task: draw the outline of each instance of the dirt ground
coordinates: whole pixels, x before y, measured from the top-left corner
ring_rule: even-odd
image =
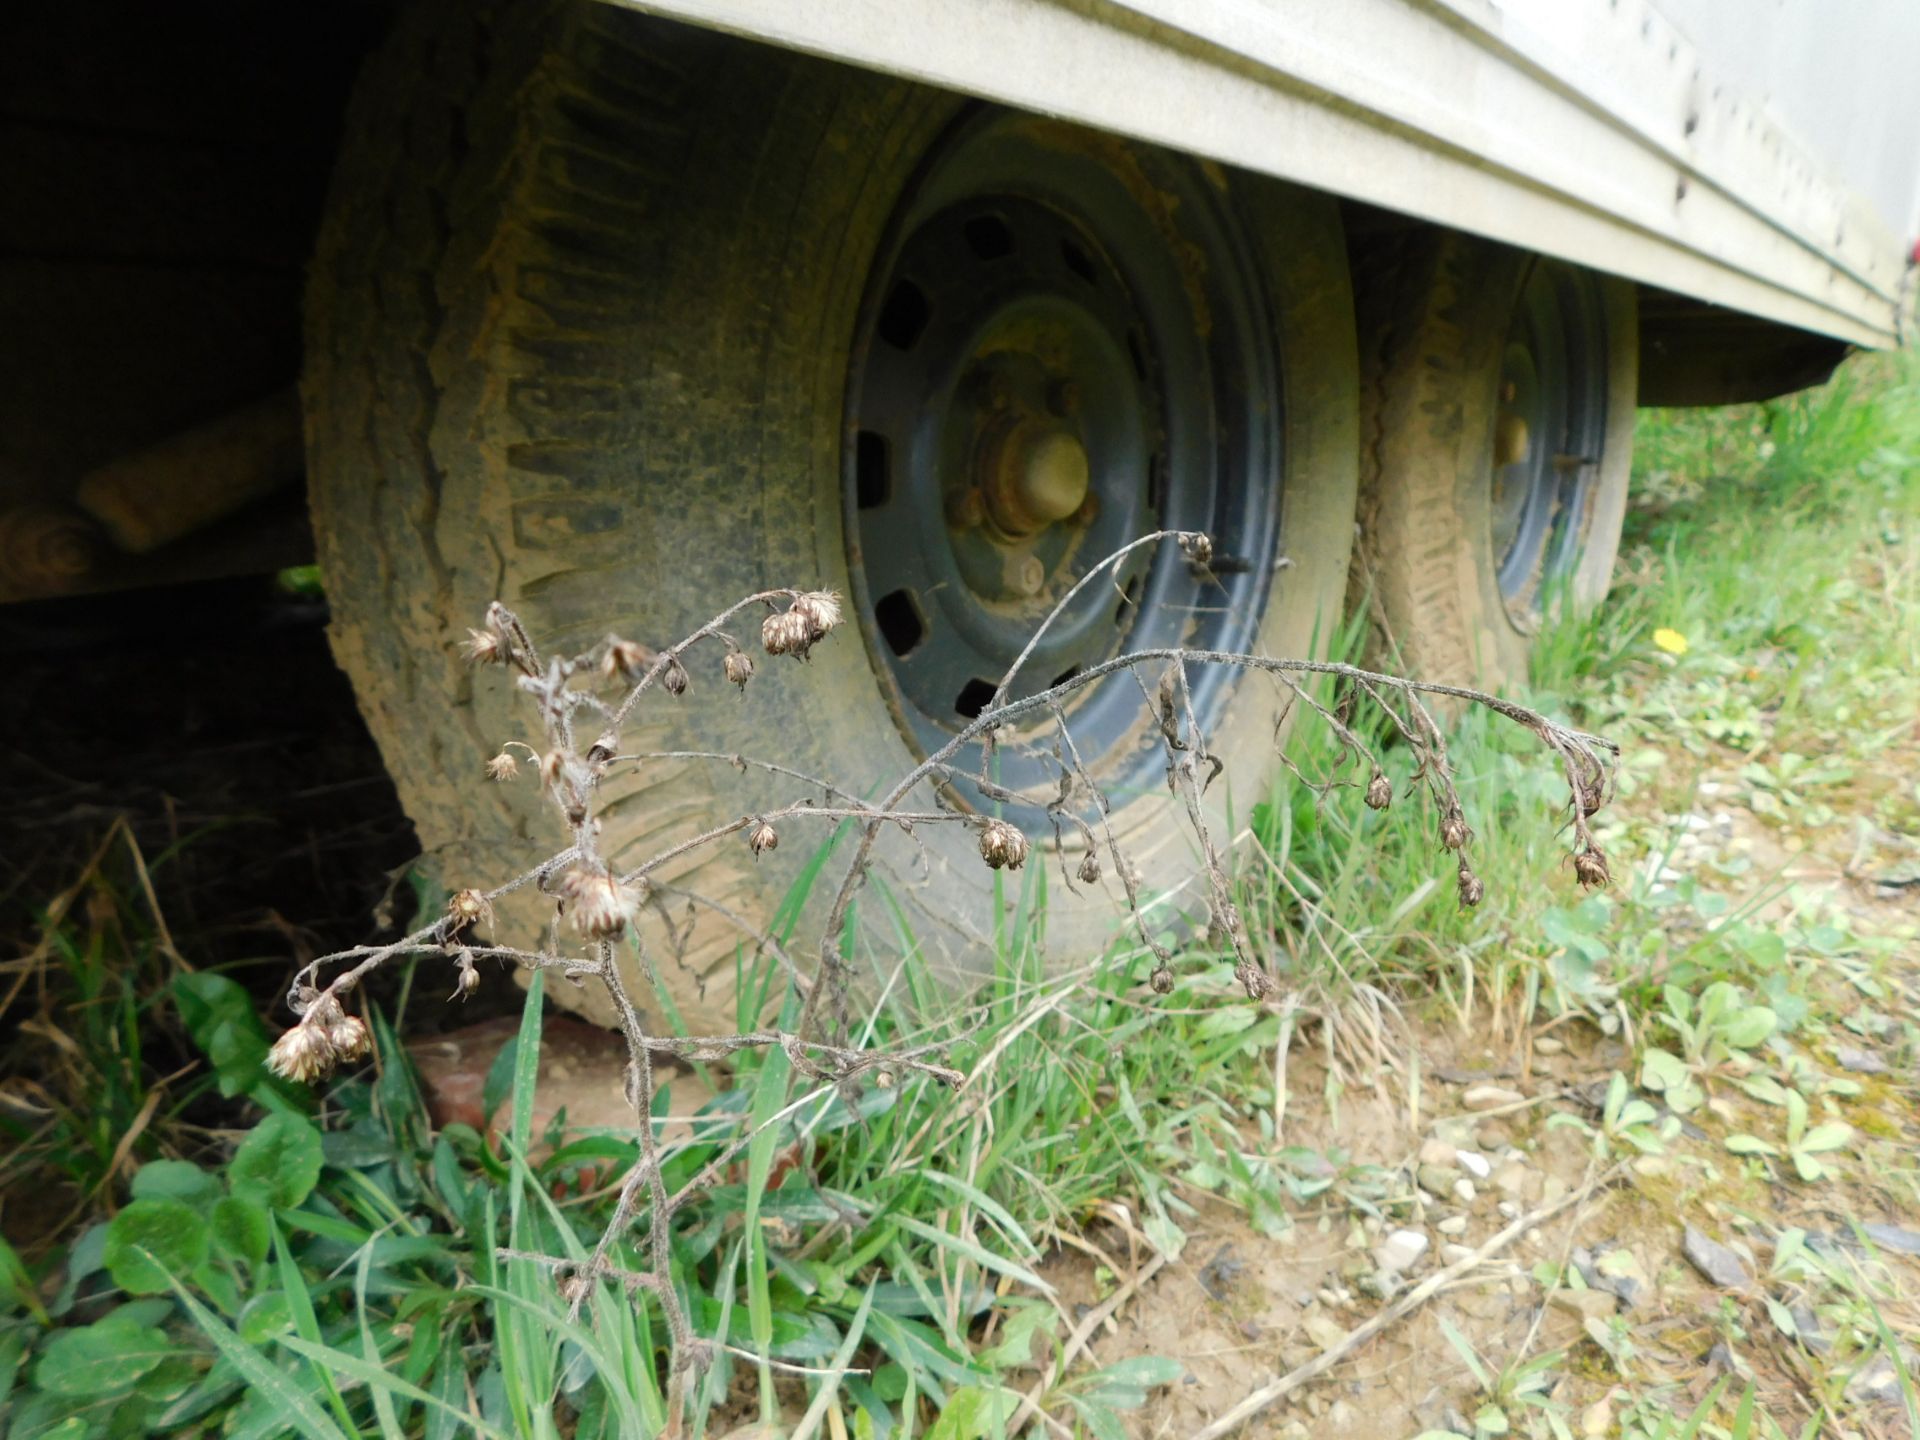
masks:
[[[1690,1122],[1668,1153],[1597,1162],[1582,1130],[1548,1123],[1557,1114],[1597,1123],[1609,1073],[1629,1069],[1626,1046],[1582,1021],[1513,1034],[1415,1020],[1409,1039],[1424,1078],[1417,1114],[1402,1082],[1346,1092],[1335,1109],[1323,1102],[1325,1073],[1296,1042],[1283,1144],[1349,1152],[1351,1167],[1380,1166],[1417,1194],[1412,1216],[1381,1221],[1340,1200],[1295,1212],[1292,1231],[1276,1239],[1252,1230],[1241,1213],[1195,1187],[1185,1196],[1199,1211],[1182,1254],[1130,1292],[1090,1345],[1087,1363],[1107,1366],[1139,1354],[1177,1357],[1188,1373],[1131,1420],[1132,1435],[1193,1437],[1262,1386],[1308,1363],[1425,1279],[1478,1251],[1519,1218],[1591,1187],[1591,1195],[1464,1267],[1430,1299],[1244,1425],[1244,1435],[1399,1440],[1429,1432],[1498,1433],[1480,1412],[1490,1390],[1461,1352],[1470,1347],[1490,1376],[1544,1355],[1539,1405],[1580,1436],[1616,1435],[1630,1418],[1654,1434],[1643,1392],[1679,1381],[1684,1414],[1727,1372],[1785,1427],[1807,1419],[1824,1382],[1867,1404],[1863,1429],[1822,1433],[1908,1435],[1895,1372],[1870,1366],[1833,1382],[1817,1363],[1826,1351],[1809,1295],[1766,1278],[1775,1233],[1794,1226],[1839,1245],[1854,1220],[1881,1227],[1885,1314],[1897,1334],[1920,1336],[1920,1257],[1915,1215],[1863,1165],[1817,1188],[1739,1179],[1720,1146]],[[1860,863],[1857,826],[1829,826],[1827,840],[1797,849],[1743,807],[1720,805],[1669,864],[1678,870],[1716,851],[1747,854],[1758,872],[1798,887],[1800,903],[1825,901],[1848,912],[1860,934],[1912,931],[1920,916],[1920,885],[1888,884]],[[1909,1157],[1920,1154],[1920,1106],[1910,1066],[1867,1045],[1822,1056],[1836,1073],[1858,1069],[1867,1085],[1841,1112]],[[1068,1251],[1043,1272],[1078,1315],[1110,1297],[1148,1266],[1151,1251],[1116,1225],[1093,1232],[1110,1261]],[[1749,1283],[1715,1286],[1683,1254],[1687,1224],[1730,1248]],[[1418,1255],[1384,1294],[1378,1286],[1382,1245],[1397,1230],[1417,1237]],[[1890,1006],[1920,1016],[1920,950],[1903,953]],[[1780,1334],[1767,1312],[1770,1298],[1794,1310],[1810,1333],[1797,1343]],[[1573,1268],[1590,1289],[1542,1281]],[[1707,777],[1706,793],[1736,791],[1730,777]],[[1722,1097],[1707,1125],[1739,1113]]]

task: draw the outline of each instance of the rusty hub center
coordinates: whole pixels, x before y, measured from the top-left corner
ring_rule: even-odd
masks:
[[[977,482],[988,522],[1009,540],[1022,541],[1078,513],[1087,500],[1090,480],[1089,459],[1078,436],[1059,421],[1030,416],[1000,426],[986,436],[975,461]]]

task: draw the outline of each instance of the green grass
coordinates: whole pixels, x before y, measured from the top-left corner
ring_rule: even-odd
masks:
[[[1140,956],[1044,974],[1045,867],[1029,866],[998,948],[996,978],[961,1012],[930,1023],[924,977],[905,972],[864,1037],[879,1045],[944,1039],[969,1084],[957,1097],[912,1076],[850,1098],[796,1083],[783,1054],[746,1055],[665,1168],[672,1191],[749,1133],[741,1158],[675,1218],[672,1274],[697,1333],[727,1346],[693,1386],[689,1434],[716,1434],[745,1419],[799,1419],[799,1433],[970,1439],[997,1433],[1073,1328],[1035,1273],[1061,1241],[1122,1202],[1149,1246],[1177,1255],[1200,1190],[1240,1209],[1258,1233],[1284,1233],[1307,1206],[1393,1216],[1409,1204],[1404,1183],[1347,1155],[1280,1145],[1275,1052],[1310,1043],[1324,1063],[1328,1101],[1380,1077],[1415,1087],[1402,1026],[1579,1017],[1633,1047],[1595,1146],[1662,1159],[1672,1140],[1625,1102],[1648,1091],[1645,1055],[1666,1050],[1720,1094],[1760,1073],[1838,1115],[1852,1102],[1813,1061],[1861,1027],[1914,1048],[1914,1020],[1886,979],[1900,937],[1870,934],[1765,867],[1733,856],[1662,879],[1701,775],[1724,774],[1784,840],[1843,830],[1863,811],[1888,833],[1920,831],[1912,718],[1920,708],[1920,382],[1911,360],[1874,360],[1822,391],[1765,407],[1643,416],[1639,486],[1613,600],[1541,640],[1534,702],[1627,743],[1621,798],[1602,832],[1620,873],[1610,894],[1582,897],[1565,862],[1561,781],[1525,736],[1470,713],[1451,743],[1487,899],[1463,912],[1428,808],[1409,799],[1375,814],[1353,789],[1288,788],[1250,809],[1237,857],[1249,925],[1289,1000],[1276,1010],[1236,1001],[1229,956],[1189,948],[1173,995],[1152,997]],[[660,1432],[670,1406],[665,1319],[650,1298],[603,1282],[575,1324],[544,1256],[577,1258],[595,1243],[634,1143],[611,1135],[545,1146],[530,1125],[542,996],[531,991],[511,1074],[512,1134],[497,1145],[458,1125],[431,1135],[393,1026],[375,1014],[377,1064],[314,1098],[263,1079],[264,1033],[243,990],[217,976],[181,974],[133,876],[104,874],[47,922],[48,1003],[80,1057],[44,1116],[13,1118],[8,1174],[107,1205],[49,1246],[0,1253],[0,1398],[10,1435],[627,1436]],[[1068,1432],[1108,1438],[1178,1367],[1136,1357],[1052,1380],[1042,1405]],[[1649,1382],[1619,1417],[1629,1435],[1780,1434],[1752,1386],[1721,1386],[1696,1403]],[[1825,1307],[1848,1365],[1892,1352],[1909,1408],[1913,1381],[1890,1340],[1891,1279],[1870,1268],[1796,1278]],[[1773,1018],[1764,1046],[1690,1038],[1694,999],[1718,984]],[[1533,1402],[1531,1357],[1485,1356],[1488,1399],[1547,1426],[1560,1412]],[[1884,1187],[1920,1206],[1920,1168],[1862,1141]],[[202,1058],[200,1077],[161,1092],[154,1036]],[[1303,723],[1292,754],[1307,774],[1328,774],[1336,751]],[[1682,1174],[1690,1186],[1770,1162],[1719,1151]],[[747,1007],[796,1005],[770,967],[741,985]],[[217,1094],[244,1111],[243,1136],[194,1122]],[[1774,1111],[1750,1107],[1741,1124],[1780,1131]],[[1835,1367],[1821,1403],[1842,1406],[1845,1371]],[[1676,657],[1651,638],[1665,628],[1688,642]],[[617,1262],[646,1268],[638,1243]]]

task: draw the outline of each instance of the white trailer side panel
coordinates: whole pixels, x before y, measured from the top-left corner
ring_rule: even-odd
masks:
[[[1899,207],[1897,157],[1876,163],[1882,184],[1793,138],[1751,89],[1752,57],[1708,54],[1646,0],[817,0],[620,0],[656,12],[1116,131],[1500,239],[1775,320],[1875,347],[1893,343],[1914,184]],[[1858,64],[1896,72],[1920,52],[1920,7],[1895,0],[1858,0],[1886,21],[1866,52],[1820,0],[1677,0],[1697,25],[1697,10],[1800,12],[1820,60],[1806,75],[1842,77]],[[1920,155],[1912,109],[1887,119],[1883,151]],[[1712,28],[1696,30],[1709,46],[1728,42]],[[1831,133],[1811,138],[1844,149]]]

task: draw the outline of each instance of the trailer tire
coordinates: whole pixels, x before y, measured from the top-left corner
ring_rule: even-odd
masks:
[[[1356,280],[1362,339],[1362,481],[1353,595],[1370,607],[1380,659],[1422,679],[1507,689],[1525,684],[1534,634],[1558,603],[1588,611],[1606,596],[1617,554],[1631,469],[1638,349],[1635,298],[1632,284],[1451,231],[1423,228],[1365,241],[1356,247]],[[1566,369],[1564,423],[1516,432],[1501,396],[1511,382],[1515,348],[1576,351]],[[1524,508],[1532,507],[1508,545],[1501,544],[1501,475],[1518,472]],[[1504,428],[1531,447],[1526,460],[1499,470]],[[1539,337],[1561,319],[1574,339],[1562,348]],[[1571,472],[1550,470],[1554,459],[1578,449],[1584,465]]]
[[[740,595],[778,585],[848,589],[846,379],[863,288],[901,201],[935,144],[980,110],[949,94],[588,3],[409,3],[354,99],[310,286],[304,390],[313,517],[334,617],[331,637],[434,869],[448,885],[500,882],[560,847],[564,834],[536,785],[487,786],[481,768],[506,740],[538,741],[521,698],[498,672],[473,672],[454,651],[493,598],[505,600],[552,651],[585,648],[611,631],[656,645],[686,633]],[[1337,208],[1329,199],[1180,162],[1244,225],[1281,374],[1276,488],[1287,567],[1275,569],[1255,644],[1303,654],[1335,628],[1350,554],[1357,443],[1357,369],[1350,286]],[[625,736],[629,751],[744,751],[868,794],[914,760],[858,625],[847,625],[801,665],[768,659],[738,696],[704,651],[685,700],[648,697]],[[712,904],[661,886],[643,929],[655,968],[695,1033],[736,1029],[738,967],[827,832],[795,825],[776,851],[758,858],[737,840],[704,850],[670,880]],[[925,826],[874,887],[933,963],[957,980],[991,968],[999,900],[969,833]],[[685,759],[614,772],[599,794],[603,850],[630,859],[797,793],[725,766]],[[1236,689],[1215,738],[1244,804],[1264,795],[1281,696],[1255,676]],[[1111,879],[1073,895],[1055,882],[1046,930],[1053,954],[1097,954],[1125,918]],[[1151,886],[1170,886],[1191,860],[1163,798],[1118,807]],[[610,1018],[596,991],[558,988],[562,1004]],[[1103,137],[1098,145],[1164,169],[1160,152]],[[1084,132],[1036,119],[1051,141]]]

